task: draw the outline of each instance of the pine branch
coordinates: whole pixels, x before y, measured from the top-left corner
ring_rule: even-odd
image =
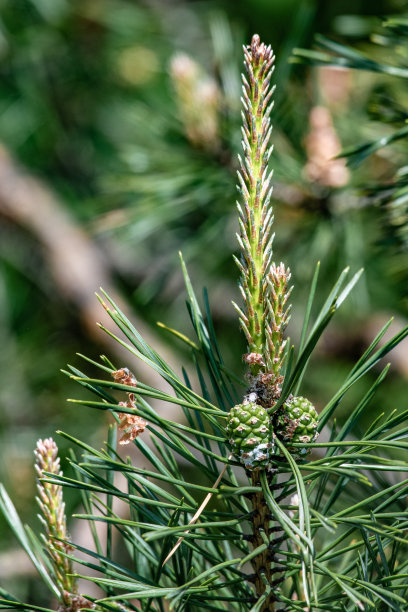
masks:
[[[101,610],[156,612],[217,610],[263,612],[335,610],[353,612],[363,609],[402,612],[407,609],[407,479],[402,479],[408,463],[401,458],[408,448],[407,409],[369,416],[374,396],[389,370],[387,365],[357,399],[357,385],[408,333],[408,327],[382,344],[388,323],[365,350],[318,416],[310,400],[298,395],[315,347],[330,321],[354,287],[360,272],[347,281],[348,269],[342,272],[317,314],[314,301],[319,292],[317,265],[305,311],[299,350],[286,346],[283,332],[289,318],[289,270],[272,262],[272,218],[269,171],[272,51],[255,36],[245,52],[243,159],[240,172],[241,278],[244,308],[238,308],[247,342],[248,389],[225,364],[213,327],[206,293],[202,310],[182,259],[182,266],[188,297],[188,310],[195,335],[192,339],[166,326],[192,350],[195,383],[185,368],[180,375],[146,341],[114,301],[104,292],[100,302],[118,331],[100,328],[128,352],[131,369],[136,356],[165,381],[165,391],[135,379],[128,366],[118,367],[103,355],[99,361],[83,358],[102,375],[91,377],[72,366],[66,374],[97,397],[74,402],[114,416],[105,445],[101,450],[68,434],[60,434],[81,452],[80,459],[71,453],[72,476],[61,474],[53,440],[40,442],[36,451],[40,501],[46,529],[45,552],[31,529],[23,527],[5,490],[0,487],[0,509],[54,597],[62,599],[61,609],[67,612],[91,605]],[[88,521],[96,550],[68,541],[61,490],[64,485],[81,495],[84,510],[73,518]],[[105,594],[97,601],[76,595],[76,580],[79,576],[98,585]],[[0,588],[0,609],[50,610],[21,602]],[[354,391],[349,415],[338,424],[332,420],[352,386]],[[126,444],[134,445],[138,453],[136,461],[120,454]],[[168,406],[176,406],[181,417],[168,418]],[[326,427],[329,435],[316,443],[317,430]],[[95,527],[106,527],[106,546]],[[76,575],[71,572],[74,561],[84,569]],[[164,405],[158,413],[150,400]],[[245,572],[247,563],[253,567],[249,575]]]
[[[238,188],[242,198],[242,206],[238,204],[241,232],[238,238],[241,249],[241,261],[237,263],[241,273],[240,287],[245,306],[245,313],[236,306],[240,317],[240,323],[248,343],[248,354],[243,357],[255,377],[260,372],[269,377],[269,385],[277,383],[284,357],[283,333],[288,321],[287,301],[290,294],[287,285],[291,275],[282,263],[277,267],[272,261],[272,236],[273,212],[270,202],[273,188],[271,184],[272,173],[269,169],[269,162],[273,147],[269,144],[272,130],[270,116],[273,106],[272,97],[275,87],[271,85],[275,57],[271,48],[261,43],[258,35],[254,35],[250,47],[244,47],[246,77],[243,75],[243,109],[242,145],[245,159],[239,157],[240,165]],[[264,402],[271,398],[264,397]]]
[[[75,612],[80,609],[95,609],[93,603],[78,594],[76,580],[73,571],[73,566],[68,554],[72,549],[67,531],[65,511],[65,504],[63,500],[63,493],[61,485],[45,480],[46,476],[52,475],[56,477],[62,477],[57,445],[52,438],[38,441],[34,453],[36,458],[35,467],[37,475],[37,487],[38,493],[37,502],[41,511],[40,519],[45,529],[44,544],[51,559],[55,581],[59,588],[60,612]]]

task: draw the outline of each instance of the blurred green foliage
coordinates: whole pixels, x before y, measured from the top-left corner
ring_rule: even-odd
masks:
[[[382,75],[352,74],[344,84],[344,98],[328,101],[318,72],[288,63],[293,47],[311,46],[314,33],[342,36],[365,50],[367,35],[379,22],[379,16],[404,10],[403,1],[289,0],[225,0],[221,2],[90,0],[0,0],[0,141],[17,161],[55,193],[55,211],[65,210],[70,220],[103,255],[104,269],[129,307],[152,326],[159,319],[170,326],[185,329],[184,298],[176,251],[182,249],[197,288],[204,284],[209,288],[215,325],[231,368],[241,369],[242,340],[230,301],[237,298],[237,273],[230,253],[235,250],[235,176],[238,142],[241,46],[256,31],[274,46],[277,58],[274,123],[277,236],[274,256],[291,264],[295,286],[294,311],[302,309],[316,259],[321,259],[324,288],[345,264],[368,271],[352,306],[356,327],[341,330],[327,342],[305,385],[309,397],[327,398],[367,339],[364,324],[376,311],[398,311],[405,317],[404,275],[392,275],[392,255],[375,198],[360,198],[374,182],[391,180],[407,152],[404,142],[368,158],[339,188],[311,179],[304,170],[310,156],[305,140],[310,131],[309,112],[314,106],[328,105],[339,142],[345,147],[358,145],[388,126],[371,121],[376,108],[390,109],[387,99],[401,100],[400,121],[405,122],[406,92],[402,83],[391,82]],[[74,411],[64,400],[77,392],[59,372],[78,350],[93,356],[106,349],[101,340],[99,346],[82,321],[81,302],[63,293],[37,224],[4,213],[0,205],[0,441],[3,458],[0,475],[25,519],[32,519],[34,490],[32,456],[35,440],[61,429],[102,441],[106,422],[101,418],[97,427],[90,411]],[[177,53],[187,53],[219,90],[218,140],[213,149],[190,141],[170,72],[171,58]],[[381,398],[381,409],[401,406],[397,375]],[[98,289],[101,279],[89,277],[89,294]],[[183,358],[170,335],[162,338]],[[300,333],[295,315],[289,333]],[[3,526],[0,537],[11,546]],[[43,218],[39,223],[54,223],[53,217]],[[0,191],[0,202],[7,198],[6,190]]]

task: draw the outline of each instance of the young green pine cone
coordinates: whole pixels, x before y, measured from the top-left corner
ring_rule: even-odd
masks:
[[[265,469],[268,465],[273,452],[273,445],[272,432],[269,415],[263,407],[253,402],[247,402],[235,406],[230,410],[226,428],[229,443],[235,456],[247,469],[252,470]]]
[[[280,440],[282,440],[291,452],[302,455],[307,454],[309,450],[291,447],[291,443],[307,443],[314,442],[319,435],[317,431],[318,419],[318,415],[312,403],[304,397],[293,397],[285,402],[281,408],[277,412],[274,421],[276,434]]]

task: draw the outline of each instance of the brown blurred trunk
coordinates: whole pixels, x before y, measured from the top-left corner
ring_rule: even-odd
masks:
[[[105,326],[113,328],[112,321],[96,299],[95,292],[102,286],[126,313],[126,304],[113,285],[108,264],[99,248],[77,223],[54,193],[38,179],[31,176],[15,162],[5,148],[0,145],[0,214],[26,229],[36,237],[44,249],[46,261],[55,282],[56,291],[76,307],[79,319],[92,340],[104,344],[121,359],[120,366],[126,365],[130,355],[120,345],[98,329],[96,322],[102,322]],[[135,326],[149,344],[153,345],[165,360],[174,363],[174,357],[153,332],[139,318],[136,314],[132,312],[131,317]],[[163,387],[163,382],[157,374],[141,362],[137,366],[144,381],[153,386]]]

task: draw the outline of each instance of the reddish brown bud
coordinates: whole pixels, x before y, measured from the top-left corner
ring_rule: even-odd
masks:
[[[114,378],[115,382],[129,386],[136,387],[137,385],[137,381],[135,377],[128,368],[124,367],[118,370],[111,373],[112,377]]]

